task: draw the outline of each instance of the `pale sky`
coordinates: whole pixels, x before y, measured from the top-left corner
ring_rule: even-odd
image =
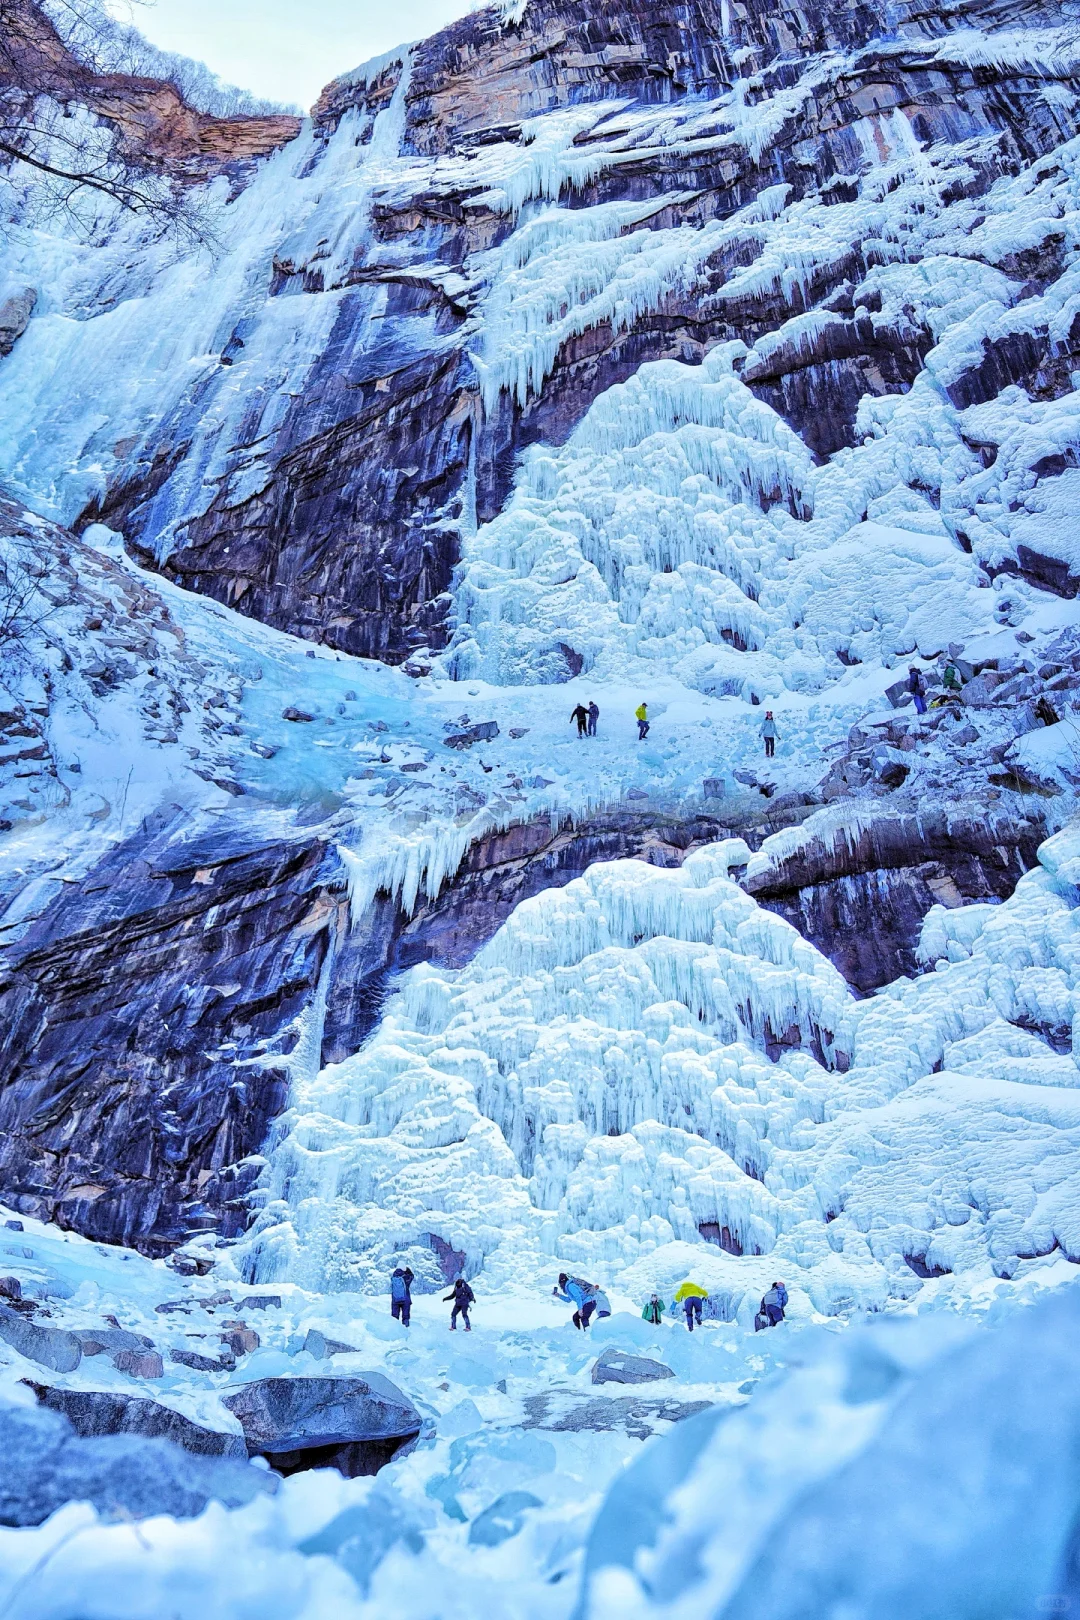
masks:
[[[132,6],[126,14],[153,44],[201,60],[223,79],[262,96],[310,107],[327,81],[404,41],[425,37],[471,9],[471,0],[153,0]]]

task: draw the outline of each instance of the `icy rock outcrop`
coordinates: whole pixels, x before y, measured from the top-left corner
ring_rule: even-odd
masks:
[[[119,1391],[90,1390],[63,1385],[48,1386],[34,1384],[33,1388],[42,1407],[63,1416],[77,1435],[87,1439],[121,1435],[168,1441],[187,1452],[197,1456],[246,1459],[248,1453],[242,1436],[238,1433],[212,1429],[161,1403]]]
[[[797,827],[769,836],[748,864],[743,885],[759,902],[785,918],[829,957],[854,987],[866,993],[918,968],[917,949],[924,918],[934,905],[960,906],[971,901],[1008,899],[1021,875],[1033,866],[1043,829],[1035,818],[972,804],[905,812],[877,806],[871,801],[819,810]]]
[[[209,1224],[236,1231],[247,1222],[243,1195],[255,1178],[269,1123],[284,1107],[292,1068],[318,1064],[323,967],[349,920],[344,874],[325,840],[283,835],[275,818],[233,814],[201,821],[175,809],[154,817],[59,893],[5,950],[0,997],[4,1075],[0,1090],[0,1160],[7,1199],[17,1207],[102,1238],[162,1252]]]
[[[247,1382],[240,1391],[223,1397],[223,1405],[240,1420],[249,1454],[265,1456],[277,1471],[286,1474],[313,1467],[333,1467],[348,1477],[373,1474],[421,1430],[422,1417],[407,1396],[379,1372],[330,1378],[272,1378]]]
[[[593,1384],[613,1383],[634,1384],[658,1381],[675,1376],[673,1370],[655,1359],[636,1355],[609,1346],[594,1364],[590,1376]]]
[[[136,1520],[168,1513],[175,1518],[197,1517],[211,1500],[235,1508],[277,1488],[274,1476],[229,1457],[197,1457],[166,1440],[126,1434],[81,1439],[59,1413],[16,1405],[5,1399],[0,1405],[0,1432],[5,1462],[0,1488],[0,1523],[15,1526],[36,1526],[70,1502],[88,1502],[103,1515],[119,1514]]]
[[[738,13],[714,0],[682,8],[536,0],[510,19],[491,7],[329,86],[311,124],[282,150],[205,194],[222,250],[215,269],[173,254],[118,218],[93,249],[12,238],[3,273],[41,288],[41,305],[0,378],[0,464],[60,516],[105,516],[143,557],[181,582],[299,634],[396,661],[442,648],[455,622],[458,668],[501,667],[503,679],[563,679],[591,657],[598,621],[636,628],[637,651],[713,691],[814,685],[839,675],[836,655],[891,657],[972,623],[983,566],[1071,565],[1053,481],[1070,464],[1074,175],[1073,47],[1054,8],[1031,3],[1020,18],[983,2],[955,18],[912,6],[788,11],[783,24],[758,0]],[[727,425],[694,409],[607,446],[615,523],[578,498],[556,452],[651,362],[691,371],[738,342]],[[882,628],[856,611],[874,578],[847,578],[847,536],[869,522],[883,557]],[[472,534],[502,514],[516,480],[522,581],[495,575],[510,534]],[[893,623],[895,571],[921,576],[926,598]],[[236,133],[201,121],[196,135],[209,172]],[[72,414],[60,379],[81,375],[97,409]]]

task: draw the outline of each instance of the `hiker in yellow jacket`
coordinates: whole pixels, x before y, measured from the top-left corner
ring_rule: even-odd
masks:
[[[699,1326],[702,1320],[702,1302],[709,1297],[707,1290],[690,1280],[685,1280],[676,1292],[672,1310],[681,1303],[684,1309],[688,1330],[692,1332],[695,1318]]]
[[[647,706],[645,701],[643,700],[635,711],[635,717],[638,723],[639,733],[639,740],[644,740],[649,730],[649,722],[647,716]]]

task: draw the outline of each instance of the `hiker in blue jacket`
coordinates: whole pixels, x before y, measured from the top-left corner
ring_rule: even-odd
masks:
[[[411,1284],[414,1279],[414,1275],[408,1266],[403,1269],[399,1267],[391,1275],[391,1301],[392,1317],[400,1321],[404,1327],[410,1326],[411,1310]]]
[[[761,1309],[768,1318],[771,1326],[777,1326],[783,1319],[788,1300],[788,1294],[785,1284],[781,1281],[775,1281],[772,1286],[763,1297],[761,1304]]]
[[[572,1319],[577,1330],[587,1329],[591,1318],[597,1308],[599,1291],[595,1285],[576,1277],[570,1277],[565,1273],[560,1273],[558,1281],[558,1286],[552,1290],[554,1295],[575,1306]]]

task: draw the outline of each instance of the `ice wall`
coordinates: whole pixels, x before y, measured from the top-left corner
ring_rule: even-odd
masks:
[[[690,1268],[716,1295],[726,1315],[748,1314],[774,1274],[783,1274],[806,1310],[836,1313],[1016,1274],[1051,1253],[1080,1256],[1080,1078],[1071,1047],[1078,992],[1078,833],[1066,830],[1042,845],[1040,863],[1005,904],[931,912],[922,939],[929,972],[857,1003],[833,967],[786,923],[758,907],[732,877],[750,857],[739,839],[703,849],[674,871],[625,860],[592,867],[583,878],[524,902],[468,968],[456,973],[421,965],[405,976],[375,1034],[358,1054],[297,1086],[263,1179],[265,1203],[247,1243],[252,1275],[374,1291],[403,1252],[431,1272],[432,1237],[465,1256],[486,1284],[528,1283],[557,1260],[632,1292],[671,1285]]]

